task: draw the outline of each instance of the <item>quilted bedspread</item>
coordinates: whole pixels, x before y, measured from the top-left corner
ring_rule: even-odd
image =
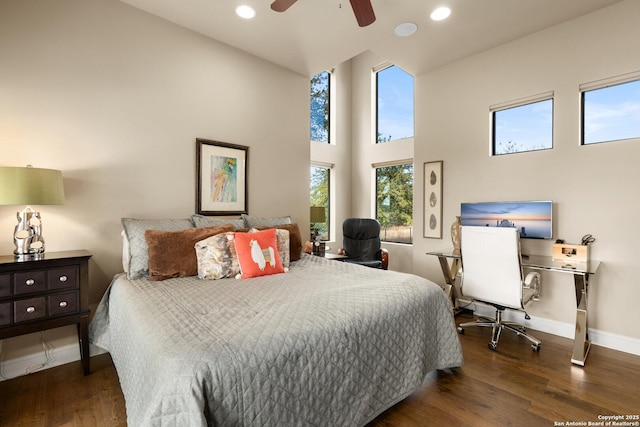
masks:
[[[124,274],[116,276],[102,300],[90,326],[91,342],[109,351],[116,367],[125,398],[128,424],[134,426],[361,426],[417,389],[429,371],[461,366],[463,361],[450,303],[439,286],[419,276],[368,268],[304,254],[287,273],[250,279],[199,280],[196,276],[155,282],[146,279],[128,280]]]

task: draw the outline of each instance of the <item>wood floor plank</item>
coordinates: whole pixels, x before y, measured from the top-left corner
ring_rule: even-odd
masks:
[[[640,357],[596,346],[592,347],[585,368],[571,365],[572,340],[538,332],[531,332],[543,342],[539,353],[533,352],[525,339],[504,332],[496,352],[487,348],[491,331],[483,328],[467,328],[460,337],[465,359],[464,367],[458,369],[435,371],[428,374],[419,390],[372,421],[367,427],[467,426],[472,427],[516,426],[553,426],[555,422],[580,421],[598,421],[597,415],[632,415],[640,413]],[[84,377],[80,361],[0,382],[0,426],[16,426],[123,427],[127,425],[124,401],[115,369],[108,354],[91,358],[92,374]]]

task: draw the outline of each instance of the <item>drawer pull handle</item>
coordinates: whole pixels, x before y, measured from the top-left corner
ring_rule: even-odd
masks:
[[[66,282],[68,279],[69,278],[65,275],[63,275],[59,277],[59,281],[62,282]]]
[[[32,306],[30,306],[26,308],[26,312],[29,313],[34,313],[36,310],[36,308]]]
[[[27,286],[31,286],[35,284],[35,280],[33,279],[27,279],[25,282],[25,283]]]
[[[67,302],[65,301],[61,301],[59,304],[59,306],[63,308],[67,306]]]

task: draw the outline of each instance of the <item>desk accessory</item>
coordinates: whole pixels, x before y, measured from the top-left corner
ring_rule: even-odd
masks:
[[[560,243],[562,244],[554,244],[552,250],[552,256],[554,260],[561,260],[569,262],[589,262],[589,253],[590,245],[583,245]]]
[[[326,247],[324,242],[321,242],[317,240],[313,242],[313,254],[319,256],[323,256],[325,255]]]

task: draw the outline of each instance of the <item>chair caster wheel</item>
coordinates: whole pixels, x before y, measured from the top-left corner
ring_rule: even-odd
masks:
[[[489,343],[488,346],[489,349],[493,351],[495,351],[497,349],[497,345],[493,344],[494,343]]]
[[[463,328],[459,326],[458,328],[457,326],[457,330],[459,334],[464,334],[464,330]]]
[[[540,350],[540,345],[533,344],[532,347],[533,351],[535,352],[539,352]]]

